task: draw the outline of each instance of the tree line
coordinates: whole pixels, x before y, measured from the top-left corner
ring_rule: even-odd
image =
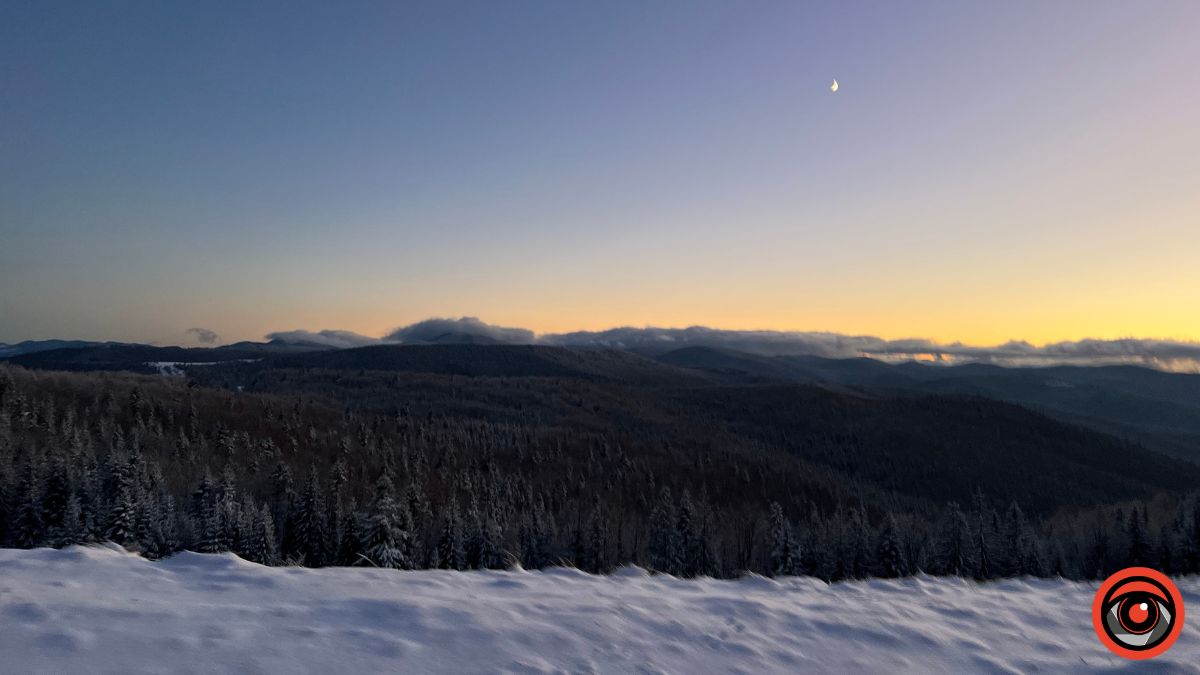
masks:
[[[1165,492],[1147,499],[1028,515],[1019,503],[977,488],[968,504],[931,504],[843,487],[810,490],[794,480],[782,489],[734,455],[701,458],[665,468],[613,430],[543,425],[532,413],[528,421],[498,421],[414,413],[401,407],[391,413],[365,413],[326,399],[298,394],[252,394],[188,386],[185,382],[117,374],[61,374],[0,367],[0,544],[24,548],[112,541],[156,559],[183,550],[233,553],[267,565],[469,569],[569,565],[600,574],[629,563],[680,576],[732,576],[748,571],[771,575],[809,575],[829,580],[925,573],[988,579],[1020,575],[1098,578],[1129,564],[1147,564],[1172,573],[1200,573],[1200,496]]]

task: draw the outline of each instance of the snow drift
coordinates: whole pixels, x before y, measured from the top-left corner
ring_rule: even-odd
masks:
[[[228,555],[181,554],[160,563],[108,548],[73,547],[65,550],[0,550],[0,671],[28,673],[105,672],[219,673],[548,672],[646,673],[885,672],[935,673],[1200,672],[1200,625],[1193,619],[1171,651],[1151,662],[1127,662],[1107,652],[1094,637],[1088,613],[1096,584],[1046,580],[1018,580],[981,584],[949,579],[923,578],[828,585],[809,579],[680,580],[626,568],[606,578],[563,569],[535,572],[475,572],[265,568]],[[1185,602],[1200,609],[1200,577],[1180,580]]]

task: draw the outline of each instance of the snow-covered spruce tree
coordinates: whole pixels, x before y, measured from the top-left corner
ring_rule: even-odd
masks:
[[[204,553],[214,553],[226,551],[228,547],[226,542],[220,491],[206,472],[194,498],[197,506],[196,519],[197,530],[196,551]]]
[[[522,523],[519,530],[519,539],[522,553],[521,562],[526,569],[533,569],[543,567],[552,563],[551,550],[554,531],[553,523],[545,508],[543,499],[539,496],[530,513],[528,510],[522,517]]]
[[[289,514],[284,549],[285,558],[312,567],[322,566],[326,562],[328,545],[326,525],[324,521],[325,511],[322,501],[322,492],[319,477],[315,466],[311,466],[304,491],[294,504]]]
[[[70,476],[66,466],[60,457],[55,457],[47,465],[42,498],[43,523],[52,544],[61,538],[61,530],[66,513],[67,504],[73,492],[73,488]]]
[[[785,516],[781,505],[777,502],[771,502],[768,523],[771,548],[769,555],[769,571],[772,576],[786,576],[795,575],[800,572],[799,549],[790,521]]]
[[[0,547],[8,543],[10,515],[10,504],[12,500],[10,485],[10,467],[6,465],[8,457],[4,452],[4,448],[0,446]],[[5,420],[0,420],[0,427],[4,424]]]
[[[148,501],[148,525],[145,537],[141,544],[141,549],[146,556],[152,558],[164,558],[179,550],[179,545],[176,521],[176,508],[174,499],[169,496],[164,496],[157,499]]]
[[[400,512],[402,508],[395,496],[391,477],[386,470],[380,477],[376,486],[376,494],[371,516],[371,527],[365,551],[365,557],[378,567],[397,569],[408,569],[413,565],[406,554],[406,544],[410,533],[403,529],[403,517]]]
[[[19,548],[33,548],[43,545],[45,536],[40,489],[40,477],[34,464],[29,462],[24,467],[21,480],[16,490],[15,519],[12,526],[11,539],[14,545]]]
[[[436,531],[430,502],[425,492],[416,481],[410,477],[403,499],[407,506],[407,513],[411,516],[412,526],[409,531],[414,535],[409,538],[409,555],[415,564],[422,564],[429,558],[430,548],[426,533]]]
[[[290,513],[295,496],[292,476],[290,468],[280,459],[276,464],[270,476],[271,490],[271,501],[273,517],[275,523],[277,535],[282,535],[286,543],[287,539],[287,519]]]
[[[806,523],[799,536],[800,541],[799,550],[800,555],[798,563],[800,568],[799,573],[824,579],[828,578],[830,548],[825,524],[816,507],[810,504],[810,512]]]
[[[676,527],[679,544],[679,557],[676,562],[678,573],[685,577],[692,577],[713,574],[714,558],[707,534],[698,522],[697,510],[686,489],[681,498],[677,514]]]
[[[970,526],[965,515],[957,503],[952,502],[940,523],[930,573],[941,575],[970,576],[976,568],[973,558],[975,551]]]
[[[864,508],[855,507],[850,509],[847,515],[845,534],[845,541],[848,566],[846,572],[851,578],[860,579],[868,577],[875,571],[875,548],[872,541],[872,532]]]
[[[278,562],[278,556],[274,526],[274,517],[270,509],[266,504],[252,512],[250,520],[251,525],[245,550],[247,559],[265,565],[271,565]]]
[[[1125,566],[1144,566],[1151,563],[1149,559],[1149,544],[1142,516],[1137,507],[1134,507],[1125,526],[1125,530],[1128,546],[1124,562]]]
[[[1181,523],[1177,520],[1163,524],[1159,531],[1156,548],[1151,552],[1152,557],[1157,561],[1157,569],[1167,574],[1181,574],[1180,564],[1182,556],[1179,555],[1182,536]]]
[[[649,524],[650,529],[647,544],[647,556],[651,569],[670,574],[679,574],[680,546],[676,523],[675,505],[669,488],[664,487],[650,515]]]
[[[368,526],[363,525],[364,515],[357,512],[357,505],[352,498],[348,506],[339,529],[340,537],[336,559],[337,564],[343,566],[354,566],[362,563],[364,533],[370,530]]]
[[[1090,578],[1104,578],[1111,574],[1117,567],[1113,562],[1113,557],[1110,537],[1103,527],[1098,527],[1093,534],[1084,563],[1083,574]]]
[[[1185,538],[1184,553],[1185,559],[1184,566],[1189,573],[1200,573],[1200,492],[1192,497],[1190,526],[1185,526]]]
[[[479,565],[480,569],[498,569],[504,566],[504,552],[502,548],[503,532],[498,520],[494,515],[487,515],[482,522],[482,539],[480,548]]]
[[[456,497],[452,494],[448,503],[438,544],[438,556],[442,567],[447,569],[462,570],[467,568],[466,552],[462,522]]]
[[[62,547],[84,543],[90,540],[84,521],[84,516],[80,500],[76,494],[72,494],[68,499],[61,527],[59,529],[55,546]]]
[[[999,574],[1003,576],[1041,575],[1041,556],[1037,540],[1018,503],[1013,501],[1006,512],[1001,537],[1002,544],[997,558]]]
[[[974,575],[976,579],[983,580],[993,578],[997,572],[992,551],[996,535],[995,520],[995,513],[987,501],[981,490],[977,488],[973,498],[973,536],[975,553],[972,558],[975,564]]]
[[[481,567],[481,560],[483,556],[483,550],[490,547],[491,543],[487,541],[487,533],[478,506],[477,495],[472,495],[472,499],[464,520],[465,532],[466,565],[467,569],[476,569]]]
[[[895,578],[904,576],[909,572],[903,549],[902,534],[894,513],[889,512],[886,516],[878,538],[875,556],[875,574],[881,578]]]
[[[234,544],[231,549],[235,554],[244,559],[251,560],[251,552],[254,535],[255,521],[259,513],[258,506],[251,497],[245,495],[236,507],[236,522],[233,528],[235,535],[233,539]]]
[[[584,557],[582,567],[585,571],[596,573],[608,572],[609,564],[607,553],[608,545],[608,530],[601,508],[599,498],[597,498],[588,517],[586,541],[584,547]]]
[[[537,524],[533,514],[527,512],[521,515],[521,521],[518,527],[518,542],[520,553],[520,562],[525,569],[535,569],[540,567],[545,556],[542,550],[542,538],[537,529]]]
[[[110,541],[123,545],[131,545],[136,539],[137,535],[138,513],[140,506],[138,499],[139,493],[132,467],[128,461],[110,461],[111,479],[113,491],[109,508],[105,537]]]
[[[219,489],[221,537],[226,550],[237,551],[242,550],[244,533],[242,516],[236,476],[232,463],[228,463],[223,470],[221,483]]]

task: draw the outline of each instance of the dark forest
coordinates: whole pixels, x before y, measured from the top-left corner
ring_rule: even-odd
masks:
[[[1129,564],[1149,564],[1171,573],[1200,573],[1199,468],[1124,440],[1061,422],[1011,404],[971,396],[881,395],[788,383],[732,383],[621,353],[462,347],[373,354],[374,363],[241,362],[189,368],[185,378],[113,372],[67,373],[0,365],[0,543],[21,548],[112,541],[156,559],[181,550],[228,552],[268,565],[467,569],[569,565],[600,574],[629,563],[680,576],[809,575],[829,580],[924,573],[986,579],[1023,575],[1094,579]]]

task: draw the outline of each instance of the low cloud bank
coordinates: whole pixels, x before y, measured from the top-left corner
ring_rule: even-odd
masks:
[[[536,339],[534,332],[526,329],[505,327],[488,324],[475,317],[463,317],[458,319],[442,318],[433,318],[396,329],[384,336],[383,341],[407,344],[436,342],[455,339],[467,336],[483,339],[487,341],[509,344],[532,344]]]
[[[266,334],[266,339],[293,344],[310,344],[336,348],[350,348],[378,344],[381,340],[349,331],[341,330],[323,330],[315,332],[304,330],[292,330]]]
[[[619,328],[596,332],[581,332],[541,336],[542,343],[569,346],[599,346],[626,349],[654,354],[690,346],[730,349],[762,355],[810,355],[831,358],[869,357],[887,361],[922,360],[951,364],[986,363],[1004,366],[1040,366],[1061,364],[1094,365],[1133,364],[1165,370],[1200,372],[1200,343],[1180,341],[1132,338],[1109,340],[1087,339],[1036,346],[1026,341],[1012,341],[996,346],[971,346],[958,342],[945,344],[923,339],[886,340],[875,336],[855,336],[824,332],[746,331],[722,330],[696,326],[682,329],[643,328]]]
[[[886,340],[878,337],[821,332],[750,330],[726,330],[697,326],[685,328],[623,327],[604,330],[537,335],[529,329],[491,325],[475,317],[455,318],[433,318],[395,329],[379,340],[347,331],[326,330],[315,333],[300,330],[268,334],[267,338],[293,342],[307,342],[334,347],[350,347],[381,343],[420,344],[473,341],[506,344],[538,344],[574,347],[600,347],[622,349],[654,355],[685,347],[705,347],[736,350],[765,356],[808,355],[830,358],[868,357],[888,361],[922,360],[948,364],[986,363],[1004,366],[1040,366],[1062,364],[1089,365],[1131,364],[1173,371],[1200,372],[1200,342],[1132,338],[1109,340],[1087,339],[1036,346],[1026,341],[1012,341],[996,346],[972,346],[958,342],[945,344],[923,339]]]
[[[185,333],[201,344],[214,344],[220,339],[217,333],[209,329],[196,327],[187,329]]]

